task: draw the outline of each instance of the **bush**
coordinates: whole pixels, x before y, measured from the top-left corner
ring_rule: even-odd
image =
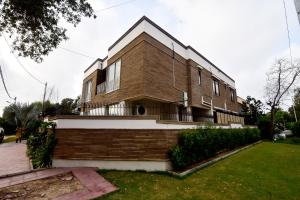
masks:
[[[185,153],[184,153],[182,148],[178,145],[175,146],[171,149],[170,154],[171,162],[173,163],[173,167],[177,169],[179,169],[185,167],[186,163],[186,160]]]
[[[300,137],[300,122],[291,122],[287,124],[287,129],[290,129],[293,133],[294,136],[299,137]]]
[[[267,116],[261,116],[258,121],[258,127],[261,133],[261,137],[264,139],[272,139],[272,135],[273,135],[271,131],[271,122],[270,117],[266,115]]]
[[[54,149],[56,144],[55,131],[55,124],[47,122],[41,122],[38,132],[34,132],[28,137],[27,144],[27,153],[32,162],[33,167],[36,168],[50,167],[52,164],[52,157]]]
[[[187,166],[204,160],[214,156],[222,151],[235,149],[235,148],[258,141],[260,138],[260,133],[259,129],[255,128],[233,129],[202,128],[197,128],[199,129],[183,130],[179,135],[178,144],[171,149],[169,155],[173,166],[175,170],[181,169]]]
[[[42,121],[40,120],[32,120],[27,124],[24,134],[22,135],[22,139],[28,139],[29,136],[33,133],[33,134],[38,132],[38,130],[42,125]]]

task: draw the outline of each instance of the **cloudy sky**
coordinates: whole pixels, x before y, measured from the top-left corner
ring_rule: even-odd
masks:
[[[66,97],[76,98],[81,92],[83,72],[96,58],[106,57],[108,48],[113,43],[144,14],[186,45],[191,45],[234,79],[235,79],[238,95],[242,97],[249,95],[260,99],[264,99],[264,88],[267,71],[277,57],[288,56],[288,41],[282,0],[229,0],[225,1],[213,0],[138,0],[131,1],[120,0],[90,0],[97,15],[97,19],[85,19],[75,28],[67,24],[69,40],[61,44],[60,48],[54,50],[40,65],[28,59],[19,58],[24,66],[35,76],[48,83],[53,90],[52,101],[58,101]],[[3,37],[0,37],[0,62],[2,66],[8,89],[12,96],[17,96],[18,101],[29,102],[41,100],[43,93],[43,86],[27,74],[18,63],[11,53]],[[292,45],[293,57],[300,57],[300,27],[297,17],[293,0],[286,0]],[[0,85],[0,115],[4,106],[8,105],[7,101],[11,101],[7,96],[1,83]],[[67,48],[89,56],[90,58],[71,53],[61,48]],[[112,7],[124,2],[128,2],[121,6]]]

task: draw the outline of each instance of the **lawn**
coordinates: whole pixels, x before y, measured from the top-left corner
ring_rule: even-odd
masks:
[[[2,143],[15,142],[16,138],[16,136],[9,136],[11,137],[8,137],[2,141],[4,142]]]
[[[264,142],[251,148],[245,150],[213,165],[209,167],[199,171],[184,179],[179,179],[163,174],[140,172],[102,171],[99,173],[118,187],[119,191],[98,199],[101,200],[109,200],[122,199],[139,200],[143,199],[152,200],[169,199],[167,200],[184,199],[252,199],[300,199],[300,146],[291,144]]]

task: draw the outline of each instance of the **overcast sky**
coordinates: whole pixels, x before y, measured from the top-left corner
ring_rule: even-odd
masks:
[[[69,40],[61,44],[62,47],[74,50],[90,56],[89,58],[74,54],[59,48],[53,51],[49,56],[45,57],[43,63],[38,64],[28,59],[19,58],[30,72],[43,81],[47,81],[50,86],[55,88],[52,97],[52,101],[59,101],[63,98],[68,97],[74,98],[81,94],[83,71],[97,58],[104,58],[107,54],[108,48],[140,18],[145,15],[186,45],[190,45],[210,60],[235,80],[238,96],[245,97],[249,95],[264,100],[264,88],[267,71],[277,57],[288,56],[288,42],[282,0],[229,0],[225,1],[215,0],[135,0],[121,6],[103,10],[102,9],[128,1],[124,0],[90,0],[92,5],[97,15],[97,19],[85,19],[75,28],[67,24]],[[3,37],[0,37],[0,62],[4,68],[4,74],[8,89],[12,96],[17,96],[18,101],[27,102],[42,100],[43,86],[26,74],[11,53]],[[288,22],[290,27],[293,57],[300,57],[300,28],[293,0],[286,0],[288,15]],[[5,101],[10,101],[5,92],[2,84],[0,84],[0,115],[4,106],[9,105]]]

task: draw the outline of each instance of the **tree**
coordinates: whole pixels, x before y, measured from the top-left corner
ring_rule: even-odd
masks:
[[[82,17],[96,17],[92,8],[86,0],[0,0],[0,35],[7,32],[13,40],[12,47],[14,51],[17,51],[19,56],[29,57],[37,62],[42,62],[42,57],[47,55],[63,41],[68,39],[65,28],[59,25],[62,19],[75,26],[80,22]]]
[[[14,115],[15,120],[17,127],[24,128],[26,128],[27,125],[30,121],[38,119],[39,111],[34,105],[35,104],[21,103],[10,104],[9,108]]]
[[[3,128],[4,129],[4,133],[7,134],[5,135],[13,133],[15,129],[15,127],[10,125],[10,123],[9,125],[5,119],[0,117],[0,128]]]
[[[259,100],[255,99],[254,97],[248,96],[247,96],[246,100],[242,105],[242,114],[246,115],[245,116],[245,123],[250,124],[257,124],[258,120],[258,119],[263,113],[263,107],[264,107],[263,103]]]
[[[72,114],[73,107],[72,106],[74,102],[74,99],[69,98],[65,98],[64,100],[63,98],[60,105],[59,114],[63,115],[67,115]]]
[[[300,88],[298,88],[294,90],[295,94],[294,93],[293,104],[294,105],[289,108],[289,112],[294,121],[296,120],[295,117],[295,113],[296,115],[298,120],[299,120],[300,114]],[[294,114],[294,110],[295,108],[295,112]]]
[[[274,129],[275,115],[280,105],[284,99],[285,96],[289,94],[291,88],[299,76],[300,74],[300,61],[294,62],[296,63],[291,64],[285,59],[278,59],[272,67],[267,75],[267,82],[265,90],[266,94],[267,101],[267,105],[270,107],[271,119],[271,125],[270,127],[272,135],[274,133]]]
[[[3,111],[2,118],[4,121],[3,120],[3,125],[2,125],[5,131],[5,134],[11,134],[15,132],[17,126],[15,118],[15,113],[13,109],[12,110],[11,105],[10,105],[6,107],[5,107]]]

